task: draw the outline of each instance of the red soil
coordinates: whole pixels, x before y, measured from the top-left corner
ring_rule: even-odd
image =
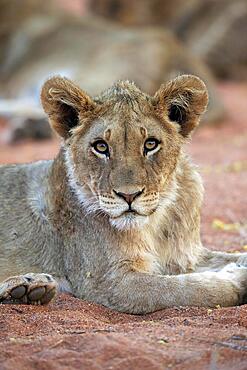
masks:
[[[117,313],[103,307],[61,294],[53,303],[45,307],[8,305],[0,305],[0,369],[41,369],[91,369],[176,369],[247,370],[247,306],[209,310],[202,308],[180,308],[168,309],[144,316],[136,316]],[[209,248],[223,250],[244,250],[243,246],[247,245],[247,202],[246,198],[247,180],[247,120],[245,112],[247,97],[247,85],[226,84],[218,89],[228,109],[228,117],[223,124],[212,127],[202,127],[194,136],[193,141],[188,148],[194,159],[200,166],[206,189],[205,199],[202,215],[202,240]],[[57,142],[51,141],[43,143],[23,143],[12,147],[0,145],[0,163],[20,162],[53,157],[57,150]],[[216,228],[212,228],[212,223],[216,218],[225,223],[215,222]],[[230,225],[230,231],[223,230],[226,223]]]

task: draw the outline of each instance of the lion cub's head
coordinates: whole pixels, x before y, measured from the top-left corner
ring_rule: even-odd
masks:
[[[104,92],[98,97],[92,98],[69,80],[59,77],[52,78],[44,84],[41,95],[44,110],[48,114],[52,128],[64,139],[64,147],[67,171],[70,185],[80,201],[90,211],[102,212],[108,216],[111,224],[121,229],[142,226],[156,210],[169,205],[173,198],[174,191],[174,174],[180,155],[182,145],[190,135],[193,129],[198,125],[200,116],[204,111],[207,105],[208,97],[206,87],[200,79],[194,76],[184,75],[162,86],[152,98],[139,90],[133,83],[126,81],[120,81]]]

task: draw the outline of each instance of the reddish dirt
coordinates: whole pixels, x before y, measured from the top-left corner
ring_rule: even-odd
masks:
[[[61,294],[53,303],[45,307],[9,305],[0,305],[0,369],[38,369],[42,370],[55,369],[165,369],[188,370],[195,369],[226,370],[235,369],[242,370],[247,369],[247,306],[209,310],[201,308],[180,308],[168,309],[144,316],[136,316],[117,313],[103,307]],[[225,84],[219,87],[219,92],[224,100],[228,111],[228,118],[220,125],[209,127],[205,126],[198,130],[188,148],[195,162],[199,164],[206,188],[205,200],[202,215],[202,240],[209,248],[223,250],[244,250],[243,246],[247,245],[247,202],[246,198],[247,180],[247,120],[245,112],[247,97],[247,85]],[[53,157],[57,151],[58,143],[54,141],[39,143],[24,143],[13,146],[0,145],[0,163],[20,162]],[[215,229],[211,225],[216,218],[226,223],[236,225],[233,230],[225,231],[220,227]]]

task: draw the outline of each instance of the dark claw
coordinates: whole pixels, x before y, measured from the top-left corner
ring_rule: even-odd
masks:
[[[53,280],[50,275],[45,274],[45,278],[46,277],[48,282],[52,282]]]
[[[34,280],[30,277],[24,276],[25,280],[29,283],[33,281]]]

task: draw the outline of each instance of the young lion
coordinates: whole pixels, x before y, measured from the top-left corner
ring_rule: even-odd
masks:
[[[44,84],[41,95],[43,107],[49,118],[51,126],[62,138],[62,147],[55,161],[44,161],[23,165],[1,166],[0,171],[1,192],[0,197],[0,278],[4,279],[14,274],[0,285],[0,299],[2,303],[17,303],[44,304],[52,299],[58,287],[71,292],[77,297],[98,303],[123,312],[139,314],[179,305],[213,306],[218,305],[229,306],[243,303],[247,287],[246,256],[209,251],[200,244],[200,209],[202,201],[203,189],[200,177],[184,151],[183,147],[207,106],[208,98],[206,87],[199,78],[189,75],[183,75],[162,86],[153,97],[144,94],[131,82],[121,81],[95,98],[91,98],[69,80],[59,77],[52,78]]]

